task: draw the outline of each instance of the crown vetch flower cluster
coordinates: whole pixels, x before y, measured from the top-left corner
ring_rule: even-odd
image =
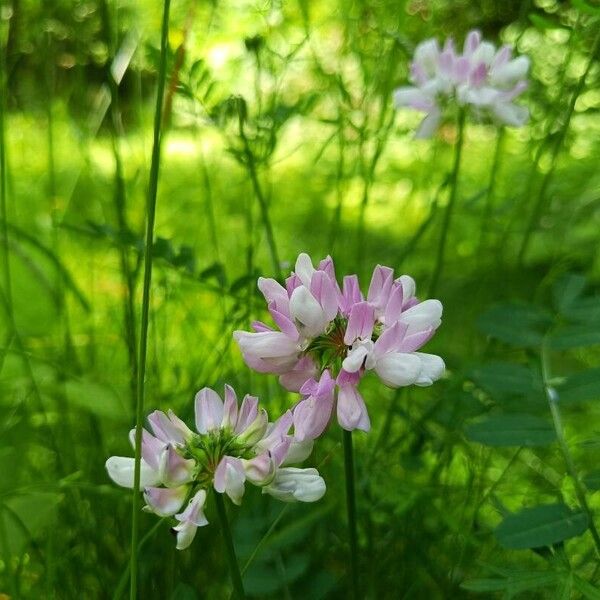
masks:
[[[479,31],[470,31],[466,38],[462,54],[458,53],[451,38],[447,39],[441,50],[436,39],[427,40],[417,45],[410,71],[410,80],[415,85],[398,88],[393,95],[397,107],[407,106],[427,114],[416,133],[416,137],[423,138],[431,137],[439,125],[445,107],[453,102],[461,106],[468,106],[477,117],[485,117],[502,124],[518,127],[523,125],[528,119],[528,109],[513,102],[527,87],[527,74],[529,67],[529,59],[523,55],[512,59],[512,49],[506,45],[497,50],[493,43],[483,41]]]
[[[278,374],[282,385],[292,391],[299,391],[303,397],[294,410],[295,437],[300,440],[313,439],[321,435],[329,422],[336,404],[338,422],[345,429],[370,430],[370,421],[364,401],[356,387],[366,371],[374,371],[384,384],[393,388],[410,385],[426,386],[441,377],[445,367],[439,356],[417,352],[433,335],[441,322],[442,306],[438,300],[419,301],[415,295],[415,282],[407,274],[395,279],[393,269],[379,265],[374,270],[366,298],[362,295],[357,275],[344,276],[342,287],[337,283],[333,260],[327,256],[315,269],[309,256],[300,253],[293,273],[287,279],[285,288],[273,279],[259,278],[258,286],[267,301],[269,311],[278,330],[260,322],[253,323],[254,332],[236,331],[234,335],[247,365],[259,372]]]
[[[239,408],[235,391],[229,386],[225,386],[224,402],[211,388],[203,388],[195,397],[195,433],[172,412],[155,411],[149,415],[148,422],[152,431],[143,430],[140,486],[146,502],[145,509],[162,517],[174,517],[176,524],[173,529],[177,536],[177,549],[185,549],[192,543],[197,528],[208,523],[204,514],[204,507],[208,491],[212,486],[216,492],[227,494],[236,505],[241,503],[246,481],[262,488],[263,493],[267,493],[282,501],[312,502],[320,499],[325,492],[325,484],[316,469],[291,467],[307,458],[312,450],[312,441],[298,442],[289,432],[293,422],[292,412],[288,411],[273,423],[269,423],[266,411],[258,406],[258,398],[246,394]],[[134,485],[134,458],[113,456],[106,461],[107,473],[116,484],[130,488]],[[134,446],[135,430],[131,430],[130,439]]]

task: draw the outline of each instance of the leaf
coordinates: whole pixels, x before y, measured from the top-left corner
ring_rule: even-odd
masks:
[[[592,369],[575,374],[568,377],[558,390],[561,403],[565,403],[582,402],[592,400],[600,400],[600,368]]]
[[[491,307],[478,318],[477,325],[481,332],[494,338],[517,347],[535,347],[541,344],[544,333],[552,322],[550,315],[545,311],[531,305],[511,304],[502,304]]]
[[[523,414],[492,415],[470,424],[464,429],[468,439],[488,446],[499,447],[521,446],[532,447],[551,444],[556,438],[553,426],[545,419],[535,416]]]
[[[580,297],[586,287],[587,281],[585,276],[578,274],[569,273],[560,278],[553,286],[553,294],[554,304],[557,310],[562,313],[570,307],[574,303],[576,299]]]
[[[475,592],[489,592],[506,591],[512,594],[521,593],[525,591],[546,587],[555,584],[558,576],[556,572],[548,571],[542,572],[528,571],[511,574],[505,577],[473,579],[465,581],[461,584],[461,588]]]
[[[66,382],[66,394],[69,402],[73,405],[90,412],[100,417],[127,420],[130,416],[130,411],[119,396],[113,389],[106,385],[89,380],[71,380]]]
[[[592,346],[600,344],[600,328],[591,328],[588,326],[581,326],[577,325],[564,327],[548,337],[548,345],[551,349],[558,350],[564,350],[568,349]]]
[[[564,504],[554,504],[550,505],[541,505],[524,509],[517,513],[507,516],[495,530],[495,535],[502,546],[509,549],[519,549],[538,548],[551,545],[581,535],[588,528],[588,518],[584,512],[572,510]]]
[[[589,326],[592,323],[596,324],[600,323],[600,297],[592,296],[588,296],[586,297],[582,297],[575,300],[561,311],[564,317],[573,322],[585,324]]]
[[[528,17],[531,22],[537,29],[542,31],[546,30],[555,29],[569,29],[557,20],[551,18],[545,15],[543,16],[539,14],[531,13]]]
[[[196,600],[199,598],[194,588],[189,585],[181,582],[177,584],[177,586],[171,596],[171,600]]]
[[[583,481],[585,485],[589,490],[594,491],[600,490],[600,470],[596,470],[589,473],[583,477]]]
[[[594,16],[600,15],[600,6],[594,6],[590,4],[584,0],[572,0],[572,3],[580,12]]]
[[[586,581],[577,575],[573,573],[573,585],[577,591],[583,595],[586,599],[591,600],[600,600],[600,589],[596,586]]]
[[[0,518],[2,519],[9,550],[14,555],[21,554],[29,540],[37,538],[54,519],[59,504],[63,498],[62,494],[47,492],[37,492],[39,493],[26,494],[10,497],[0,505]]]
[[[502,362],[494,362],[479,366],[471,370],[470,375],[473,380],[493,396],[496,394],[527,394],[535,390],[541,390],[541,382],[539,378],[535,376],[532,370],[526,366],[512,363]]]

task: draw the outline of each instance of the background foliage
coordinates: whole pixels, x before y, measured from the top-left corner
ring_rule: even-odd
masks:
[[[501,134],[492,126],[469,122],[447,259],[437,292],[445,307],[444,324],[428,348],[446,359],[448,377],[431,388],[394,391],[364,382],[374,431],[356,436],[362,583],[370,598],[459,598],[466,597],[598,598],[599,562],[589,516],[599,509],[600,300],[598,249],[600,222],[598,39],[600,9],[590,0],[557,1],[341,0],[320,3],[174,0],[171,17],[169,70],[157,219],[147,395],[147,408],[171,408],[189,418],[193,393],[204,385],[221,387],[224,382],[261,396],[276,413],[294,401],[269,377],[249,372],[232,343],[231,331],[265,315],[255,277],[288,270],[299,252],[334,257],[339,273],[358,272],[364,281],[377,262],[414,276],[424,297],[431,276],[456,131],[449,122],[431,142],[411,139],[419,115],[392,110],[391,91],[406,80],[413,47],[425,37],[453,35],[461,43],[468,29],[479,28],[489,40],[508,42],[532,59],[529,126]],[[2,320],[0,351],[0,589],[11,598],[119,598],[126,592],[131,496],[108,482],[103,463],[110,454],[128,454],[127,433],[133,422],[141,257],[160,23],[160,2],[98,0],[4,1],[0,11],[2,31]],[[328,482],[328,493],[319,504],[285,507],[248,489],[243,509],[232,511],[237,548],[243,564],[259,548],[244,577],[248,593],[259,598],[344,598],[347,549],[339,430],[332,428],[311,457]],[[229,584],[217,525],[202,529],[189,551],[176,552],[166,524],[142,515],[141,598],[228,598]],[[264,219],[268,209],[280,264],[273,264]],[[559,405],[562,428],[551,417]]]

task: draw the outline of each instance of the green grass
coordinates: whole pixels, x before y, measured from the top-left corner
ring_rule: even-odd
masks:
[[[498,130],[466,120],[458,188],[435,295],[444,303],[444,323],[426,349],[445,358],[448,376],[432,388],[392,391],[367,376],[363,389],[374,430],[354,434],[360,587],[368,598],[440,598],[499,597],[510,592],[525,598],[597,598],[600,576],[590,531],[540,550],[507,549],[493,533],[499,523],[526,507],[562,502],[579,511],[582,493],[593,517],[600,508],[594,477],[600,440],[597,423],[599,340],[592,338],[598,324],[600,200],[598,68],[593,65],[561,139],[569,104],[590,59],[599,19],[592,4],[494,7],[490,18],[446,1],[427,20],[411,6],[390,2],[340,3],[284,5],[281,13],[256,5],[201,7],[190,17],[188,3],[173,3],[166,94],[177,48],[189,30],[169,127],[163,133],[158,192],[144,409],[171,408],[189,421],[196,390],[229,382],[240,392],[253,392],[275,415],[296,402],[273,378],[247,370],[230,335],[266,315],[255,285],[257,275],[274,276],[273,246],[286,274],[302,250],[317,260],[331,252],[339,274],[359,272],[364,283],[377,262],[414,276],[422,296],[432,282],[449,189],[444,183],[452,167],[457,129],[449,122],[432,142],[411,139],[418,116],[403,110],[392,119],[390,89],[406,81],[407,61],[416,42],[451,30],[460,40],[471,26],[480,26],[488,37],[515,43],[532,58],[533,76],[526,100],[532,111],[531,125],[504,133],[490,205],[488,192]],[[117,141],[123,176],[116,177],[112,124],[94,102],[105,76],[99,13],[63,3],[40,12],[22,8],[20,42],[9,51],[2,36],[3,60],[10,66],[4,119],[6,159],[2,241],[10,256],[10,274],[3,266],[0,341],[0,593],[13,598],[124,598],[128,593],[132,495],[110,483],[103,466],[108,455],[133,455],[126,436],[135,423],[130,330],[139,340],[144,232],[151,154],[160,10],[109,3],[109,18],[118,50],[135,23],[141,27],[137,49],[119,92],[123,131]],[[228,511],[247,596],[259,598],[345,598],[348,551],[341,432],[332,426],[307,462],[319,466],[329,490],[317,504],[284,506],[248,488],[242,506]],[[176,552],[167,521],[139,512],[139,598],[228,598],[231,591],[226,555],[212,499],[206,513],[210,522],[187,551]],[[561,445],[493,447],[469,440],[466,426],[473,420],[514,413],[553,419],[540,381],[541,338],[548,334],[552,385],[566,398],[560,412],[569,465]],[[247,99],[246,142],[239,135],[239,104],[226,103],[232,93]],[[568,342],[557,338],[585,308],[587,316]],[[570,375],[590,371],[589,387],[575,395]],[[536,306],[533,318],[514,308],[489,309],[506,301]],[[516,380],[488,365],[499,362],[522,366]],[[69,26],[64,34],[42,35],[49,17]],[[257,55],[245,49],[244,38],[262,35],[257,77]],[[529,221],[540,196],[542,209],[520,258]],[[115,192],[121,183],[126,203],[120,217]],[[586,292],[578,293],[572,273],[586,277]],[[126,315],[129,284],[133,314]],[[40,79],[51,65],[55,78]]]

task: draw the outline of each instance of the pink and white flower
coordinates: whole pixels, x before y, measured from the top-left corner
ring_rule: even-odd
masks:
[[[292,412],[288,411],[273,423],[269,423],[265,409],[259,407],[257,398],[247,394],[239,407],[235,390],[226,384],[224,400],[212,389],[204,388],[197,393],[195,399],[195,432],[171,412],[154,411],[148,418],[152,434],[144,428],[142,435],[141,479],[140,486],[146,502],[144,509],[163,517],[173,517],[177,522],[173,529],[177,536],[177,549],[183,549],[190,545],[198,527],[208,524],[203,511],[208,489],[213,488],[216,493],[227,494],[234,503],[239,505],[244,494],[246,482],[261,487],[263,491],[277,497],[281,496],[282,477],[287,487],[299,491],[286,495],[285,500],[316,501],[325,493],[325,483],[314,469],[309,469],[310,477],[300,468],[289,469],[289,465],[301,463],[312,452],[312,441],[295,440],[290,432],[293,422]],[[134,458],[112,456],[106,462],[107,473],[116,484],[131,488],[134,484]],[[134,447],[134,429],[129,436]]]
[[[417,352],[433,335],[441,323],[442,305],[438,300],[419,301],[415,295],[416,287],[414,280],[406,274],[395,278],[393,269],[378,265],[374,270],[365,300],[356,275],[345,276],[341,289],[337,282],[332,258],[327,257],[315,268],[307,254],[301,254],[296,261],[295,271],[287,279],[285,288],[272,279],[259,279],[258,285],[268,303],[268,309],[279,331],[263,323],[254,323],[255,332],[235,331],[234,336],[248,365],[260,372],[277,374],[282,385],[292,391],[299,391],[304,398],[294,407],[293,416],[296,440],[309,440],[320,436],[328,425],[335,410],[340,426],[348,430],[358,429],[370,431],[370,422],[365,403],[357,387],[365,372],[374,371],[387,386],[430,385],[442,376],[445,365],[440,357]],[[277,343],[270,345],[266,337]]]
[[[427,40],[417,45],[410,70],[410,79],[413,85],[398,88],[394,93],[394,101],[397,108],[406,106],[427,113],[416,133],[416,138],[427,138],[432,136],[441,121],[445,107],[454,102],[460,106],[467,107],[479,118],[488,118],[500,124],[518,127],[524,125],[528,118],[528,109],[513,102],[527,87],[527,74],[530,66],[529,59],[524,56],[513,58],[511,48],[506,45],[497,50],[493,44],[483,40],[479,31],[472,31],[467,35],[462,53],[457,53],[452,39],[447,39],[442,49],[434,38]]]

